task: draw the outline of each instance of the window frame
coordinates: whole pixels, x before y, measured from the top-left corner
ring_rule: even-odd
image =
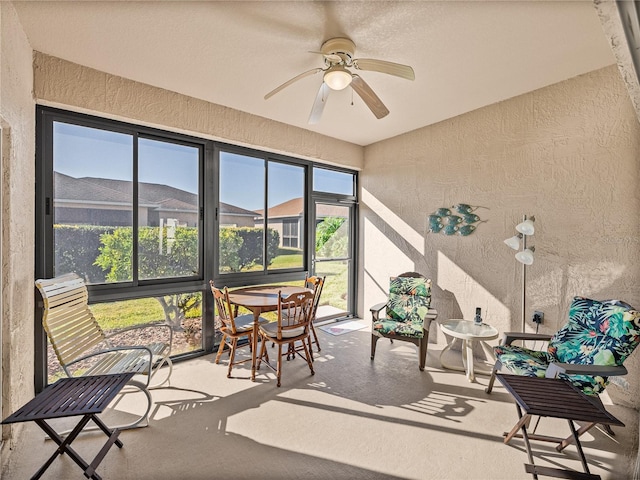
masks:
[[[149,296],[157,296],[167,293],[181,293],[202,288],[207,268],[205,255],[207,238],[205,234],[207,224],[204,210],[206,191],[204,185],[207,144],[209,141],[185,135],[64,110],[49,107],[37,106],[37,131],[42,142],[38,142],[36,157],[36,204],[37,238],[41,238],[36,247],[36,278],[50,278],[54,275],[53,254],[54,243],[53,232],[53,152],[49,147],[53,145],[53,123],[58,122],[130,135],[134,138],[132,210],[132,226],[134,237],[132,256],[133,274],[132,281],[87,285],[92,302],[132,299]],[[178,277],[147,279],[142,280],[137,278],[138,252],[137,244],[138,220],[138,189],[137,140],[141,138],[195,147],[200,150],[198,173],[198,219],[199,253],[198,266],[199,274],[186,277]]]
[[[284,269],[269,269],[267,265],[263,270],[257,271],[227,273],[221,274],[219,270],[219,237],[221,225],[219,221],[220,189],[215,187],[216,201],[214,241],[215,245],[215,262],[213,273],[213,279],[216,284],[232,287],[251,285],[281,283],[305,279],[305,273],[309,270],[311,253],[307,235],[304,236],[304,240],[299,247],[303,252],[303,264],[299,267]],[[263,151],[216,142],[214,146],[214,155],[216,170],[215,178],[219,187],[220,179],[220,153],[227,153],[260,159],[265,162],[264,194],[265,198],[264,202],[265,212],[264,218],[263,251],[266,256],[266,234],[268,222],[268,215],[267,211],[269,174],[268,169],[269,162],[281,163],[298,166],[304,168],[304,228],[306,232],[310,227],[309,219],[310,213],[309,206],[312,193],[311,189],[313,162]]]
[[[199,210],[199,274],[192,277],[163,278],[104,284],[87,285],[91,304],[198,291],[202,292],[202,349],[179,355],[174,360],[185,359],[213,352],[215,347],[214,308],[208,282],[210,278],[220,285],[235,287],[303,280],[311,268],[313,252],[311,242],[315,225],[313,219],[314,197],[327,195],[313,190],[313,172],[315,167],[352,174],[354,181],[354,195],[346,197],[330,193],[328,197],[357,204],[357,186],[358,172],[347,168],[336,168],[307,160],[136,124],[44,105],[35,104],[36,128],[35,183],[35,278],[51,278],[54,272],[53,185],[53,122],[61,122],[135,136],[134,149],[137,148],[137,139],[142,138],[195,146],[200,149],[198,206]],[[300,223],[298,234],[299,248],[303,251],[301,267],[270,270],[266,268],[258,272],[218,273],[219,254],[220,156],[221,151],[263,159],[266,167],[269,161],[302,167],[304,171],[304,222]],[[47,385],[47,339],[42,324],[42,302],[34,287],[34,312],[35,332],[34,341],[35,383],[36,393]],[[138,203],[137,179],[137,165],[135,165],[133,183],[134,206]],[[134,233],[139,228],[137,209],[132,207]],[[268,168],[265,177],[265,209],[268,197]],[[353,245],[357,245],[357,229],[354,224]],[[136,243],[134,245],[134,259],[139,254]],[[268,223],[268,215],[265,215],[265,228]],[[134,152],[134,163],[138,157]],[[355,298],[355,289],[351,296]]]

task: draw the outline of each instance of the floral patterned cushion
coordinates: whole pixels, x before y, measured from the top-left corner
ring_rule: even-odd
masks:
[[[391,277],[389,295],[386,310],[386,317],[374,322],[373,329],[385,335],[396,335],[417,338],[422,338],[424,334],[423,327],[423,322],[429,308],[431,299],[431,281],[421,277],[416,278],[410,277]]]
[[[552,337],[546,353],[512,345],[494,347],[495,355],[505,368],[516,374],[532,376],[544,377],[548,364],[554,362],[576,364],[621,365],[640,342],[640,312],[634,310],[628,304],[615,300],[597,301],[582,297],[575,297],[570,307],[569,322]],[[574,375],[563,374],[559,376],[566,379],[586,393],[591,395],[600,393],[607,386],[608,378],[600,376]]]
[[[373,330],[379,332],[384,335],[395,335],[416,338],[422,338],[424,335],[423,322],[417,323],[409,322],[411,323],[400,322],[383,318],[373,323]]]
[[[494,351],[503,366],[513,373],[518,375],[544,377],[549,363],[554,360],[546,351],[533,350],[513,345],[499,346],[494,347]]]
[[[622,365],[624,361],[633,351],[640,341],[640,313],[627,304],[617,300],[598,301],[582,297],[575,297],[570,307],[568,323],[553,336],[549,343],[548,352],[560,362],[571,364]],[[573,375],[568,379],[583,389],[593,391],[588,393],[597,393],[604,389],[609,380],[605,377],[597,377]]]

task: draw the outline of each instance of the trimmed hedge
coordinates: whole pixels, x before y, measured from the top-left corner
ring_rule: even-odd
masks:
[[[94,263],[99,254],[100,241],[101,235],[113,232],[116,227],[97,226],[54,225],[54,243],[55,247],[54,258],[54,270],[57,275],[74,272],[90,283],[106,283],[106,275],[102,268]]]
[[[54,263],[56,275],[73,271],[90,283],[104,283],[131,279],[132,228],[128,227],[96,226],[54,225],[55,251]],[[193,259],[197,257],[198,233],[195,227],[176,227],[175,238],[171,246],[171,253],[167,255],[158,255],[159,243],[158,227],[141,227],[139,231],[139,257],[141,278],[153,278],[179,275],[189,275],[197,265]],[[220,231],[219,248],[221,269],[233,272],[245,271],[256,265],[262,265],[262,228],[243,227],[239,228],[223,227]],[[267,265],[278,255],[279,234],[276,230],[267,229]],[[163,243],[166,252],[166,229],[163,236]]]
[[[255,265],[262,265],[263,261],[262,232],[262,228],[242,227],[238,228],[229,228],[233,231],[242,239],[242,244],[238,252],[239,258],[239,269],[230,271],[241,271],[249,269]],[[279,233],[275,230],[271,229],[267,229],[267,260],[266,264],[270,265],[272,261],[278,254],[278,249],[280,241]],[[221,260],[221,266],[226,266]]]

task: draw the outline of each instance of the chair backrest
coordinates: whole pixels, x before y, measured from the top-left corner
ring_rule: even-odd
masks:
[[[319,305],[320,299],[326,276],[321,277],[319,276],[306,276],[305,281],[305,287],[313,290],[314,294],[312,314],[311,319],[315,321],[317,310]]]
[[[640,313],[624,302],[613,300],[598,301],[583,297],[574,297],[569,312],[569,321],[551,338],[547,352],[561,363],[611,366],[622,365],[625,359],[633,352],[640,342]],[[604,390],[608,378],[579,375],[571,375],[570,381],[590,394]]]
[[[314,294],[310,292],[306,291],[304,292],[294,293],[288,296],[282,296],[279,292],[278,303],[277,318],[278,326],[277,339],[288,338],[308,334],[309,330],[309,324],[312,320]]]
[[[70,273],[49,279],[38,279],[35,283],[44,301],[43,325],[60,364],[64,367],[71,362],[84,355],[95,346],[105,341],[105,335],[103,331],[88,306],[88,292],[84,280],[74,273]]]
[[[570,307],[568,323],[559,330],[552,338],[549,343],[548,352],[561,362],[573,364],[619,365],[635,350],[640,340],[640,326],[637,322],[640,318],[640,313],[627,304],[617,300],[609,300],[599,301],[581,297],[575,297]]]
[[[237,333],[234,319],[235,320],[231,303],[230,303],[227,286],[222,290],[216,287],[215,286],[213,280],[210,280],[210,286],[215,302],[215,309],[217,312],[217,316],[224,327],[230,331],[230,333],[236,334]]]
[[[416,272],[407,272],[395,277],[390,277],[390,284],[389,295],[386,310],[386,317],[392,320],[405,323],[422,323],[428,312],[431,301],[431,280]]]

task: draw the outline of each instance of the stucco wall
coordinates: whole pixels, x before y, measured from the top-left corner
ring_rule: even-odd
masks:
[[[640,129],[629,95],[615,65],[528,94],[517,97],[365,148],[365,166],[361,174],[361,248],[364,253],[359,312],[384,299],[389,275],[411,270],[423,272],[434,280],[433,305],[439,310],[439,319],[472,318],[476,306],[482,307],[485,319],[502,331],[521,329],[521,264],[514,259],[515,252],[502,243],[514,234],[523,214],[536,216],[535,234],[528,243],[535,246],[535,263],[527,269],[527,320],[535,309],[545,312],[542,332],[554,332],[566,321],[569,304],[575,294],[598,299],[619,298],[640,308],[640,222],[638,216],[640,204]],[[482,207],[475,212],[485,221],[468,237],[428,233],[427,216],[440,207],[449,207],[459,202]],[[639,407],[640,352],[636,351],[628,362],[630,389],[614,386],[607,391],[617,401]],[[445,342],[436,326],[432,326],[432,336],[440,343]],[[529,331],[534,325],[527,321]]]
[[[0,2],[0,119],[3,129],[2,188],[2,292],[2,414],[3,418],[32,398],[34,393],[34,324],[33,320],[34,272],[34,176],[35,133],[34,102],[32,96],[32,51],[12,5],[7,2]],[[3,445],[2,456],[4,461],[8,447],[8,442]],[[3,438],[7,437],[10,427],[3,427]]]
[[[38,102],[63,108],[175,131],[231,143],[304,158],[356,169],[363,168],[363,150],[360,146],[211,103],[109,74],[44,54],[36,52],[34,56],[34,93]]]

